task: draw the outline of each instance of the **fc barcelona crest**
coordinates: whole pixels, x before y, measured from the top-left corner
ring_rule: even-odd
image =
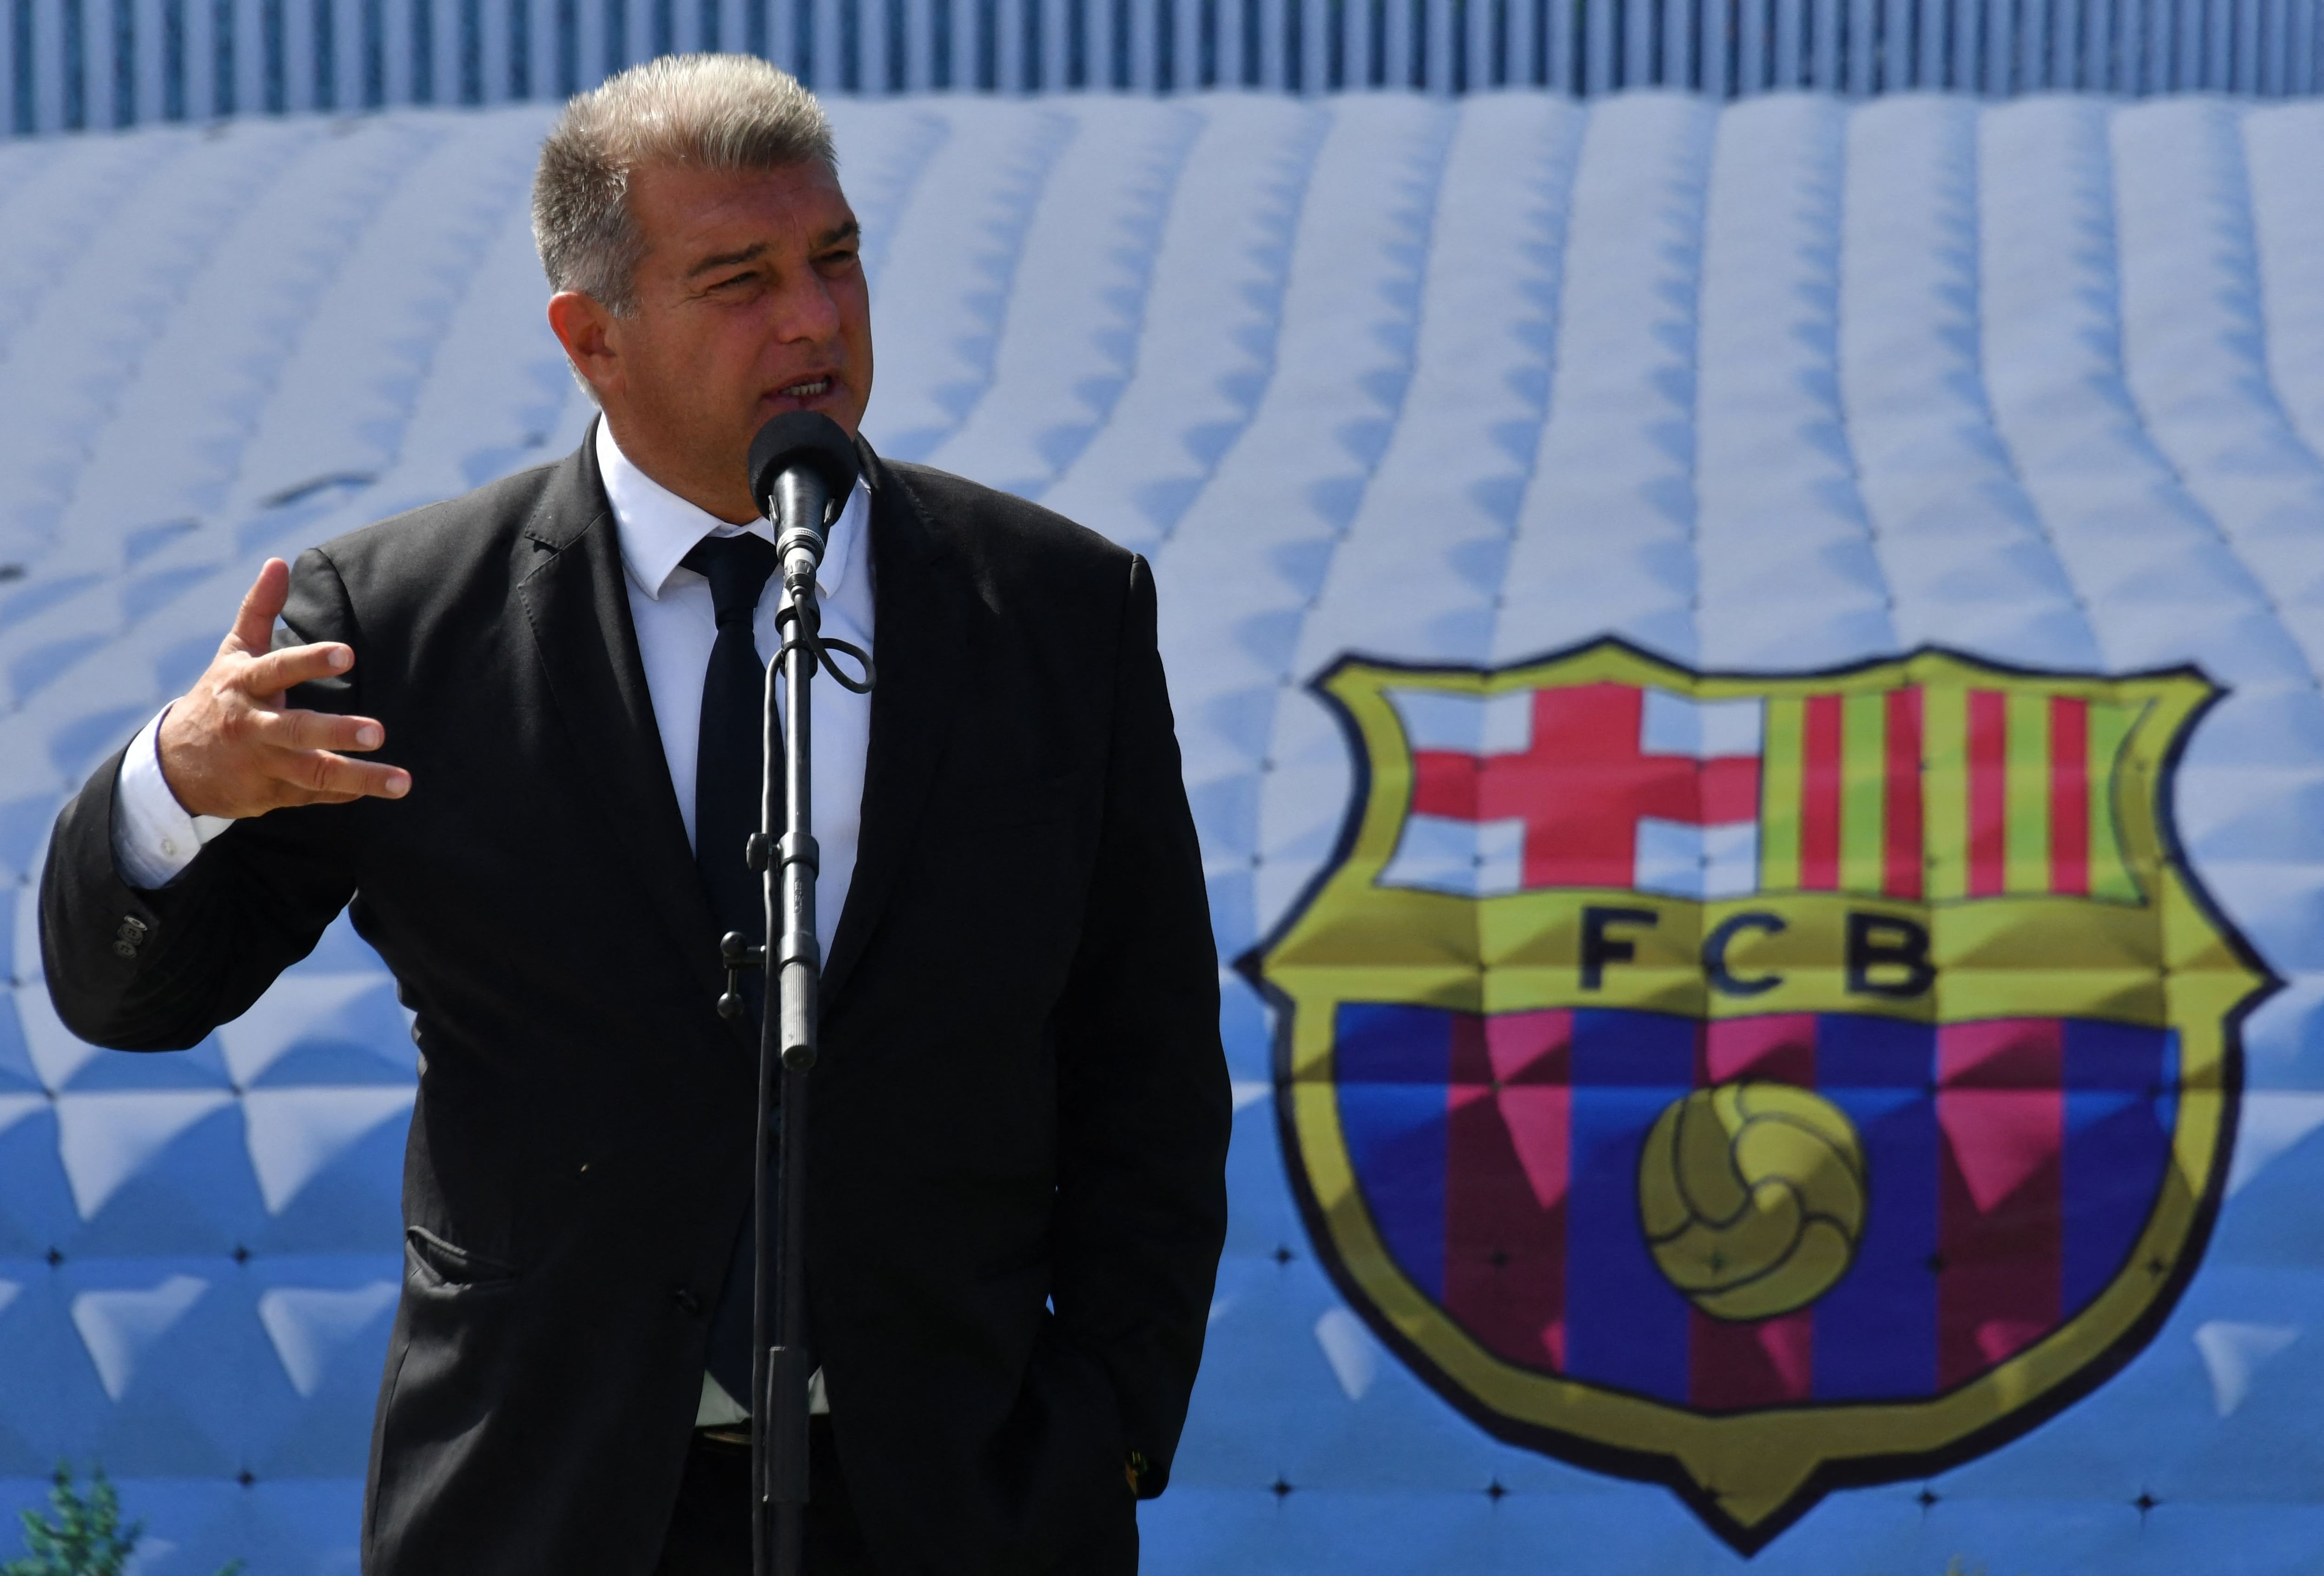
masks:
[[[1587,1467],[1668,1484],[1738,1550],[1756,1552],[1832,1488],[1929,1474],[1997,1447],[2099,1385],[2152,1338],[2201,1255],[2225,1178],[2239,1083],[2238,1023],[2275,982],[2203,893],[2176,846],[2169,805],[2177,752],[2217,689],[2192,668],[2116,677],[2011,671],[1937,650],[1833,673],[1702,675],[1607,641],[1509,669],[1413,668],[1346,658],[1314,682],[1344,723],[1360,770],[1337,854],[1276,933],[1241,963],[1277,1008],[1278,1112],[1290,1170],[1317,1248],[1350,1302],[1425,1380],[1492,1433]]]

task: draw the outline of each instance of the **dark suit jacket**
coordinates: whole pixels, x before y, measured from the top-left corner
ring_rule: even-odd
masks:
[[[132,1051],[186,1047],[245,1009],[347,903],[416,1013],[422,1063],[404,1181],[407,1271],[374,1433],[363,1547],[374,1576],[640,1576],[656,1561],[698,1401],[708,1320],[751,1194],[755,1036],[717,1018],[716,926],[685,838],[637,649],[611,511],[588,444],[569,458],[337,539],[299,559],[285,621],[299,640],[348,642],[355,666],[293,702],[379,717],[410,797],[279,811],[237,825],[161,892],[124,886],[109,850],[115,757],[60,813],[43,880],[41,926],[50,988],[62,1021],[89,1040]],[[1087,1548],[1124,1545],[1126,1452],[1147,1458],[1142,1493],[1159,1492],[1185,1415],[1223,1234],[1229,1097],[1217,1028],[1217,963],[1156,641],[1153,583],[1141,559],[1038,508],[936,471],[868,460],[879,659],[857,868],[828,959],[812,1120],[808,1292],[840,1461],[876,1559],[891,1574],[1091,1570]]]

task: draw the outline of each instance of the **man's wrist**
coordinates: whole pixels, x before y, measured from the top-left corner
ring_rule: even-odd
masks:
[[[229,819],[192,816],[178,799],[164,773],[160,758],[159,733],[171,708],[165,706],[140,733],[124,753],[115,779],[112,826],[115,867],[131,886],[152,891],[166,886],[191,864],[202,847],[233,825]]]

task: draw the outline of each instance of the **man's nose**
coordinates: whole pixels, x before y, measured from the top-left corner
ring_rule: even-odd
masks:
[[[811,275],[806,280],[795,282],[781,297],[776,325],[779,339],[785,342],[826,343],[837,337],[841,314],[827,285],[820,277]]]

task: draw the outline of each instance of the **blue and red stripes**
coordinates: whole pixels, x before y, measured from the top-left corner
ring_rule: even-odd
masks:
[[[1923,1397],[1976,1377],[2080,1310],[2121,1268],[2159,1192],[2175,1111],[2175,1048],[2166,1030],[2075,1020],[2012,1020],[1936,1027],[1847,1015],[1774,1016],[1708,1024],[1644,1011],[1557,1010],[1482,1017],[1402,1005],[1348,1004],[1340,1009],[1335,1059],[1340,1118],[1359,1184],[1388,1252],[1412,1282],[1489,1350],[1515,1364],[1713,1412],[1794,1403]],[[1697,1311],[1660,1276],[1638,1228],[1636,1169],[1645,1133],[1664,1108],[1690,1091],[1743,1076],[1810,1086],[1847,1113],[1862,1140],[1870,1201],[1863,1235],[1848,1274],[1810,1308],[1757,1323],[1725,1323]]]
[[[1849,1272],[1813,1306],[1820,1318],[1814,1398],[1828,1401],[1931,1395],[1936,1387],[1938,1190],[1943,1141],[1934,1111],[1932,1032],[1926,1026],[1878,1018],[1834,1015],[1817,1018],[1819,1092],[1840,1107],[1855,1126],[1862,1147],[1870,1202],[1865,1228]]]
[[[1567,1283],[1568,1360],[1561,1370],[1614,1387],[1677,1402],[1686,1401],[1691,1305],[1667,1283],[1651,1258],[1639,1224],[1636,1187],[1641,1141],[1663,1108],[1694,1086],[1697,1026],[1690,1020],[1655,1014],[1591,1009],[1574,1012],[1573,1167]]]
[[[1492,1349],[1533,1365],[1563,1363],[1565,1354],[1566,1200],[1571,1177],[1571,1013],[1549,1011],[1456,1020],[1448,1116],[1452,1163],[1447,1171],[1447,1236],[1443,1302]]]
[[[1938,1358],[1940,1388],[1948,1388],[2014,1355],[2061,1321],[2064,1195],[2062,1032],[2056,1020],[1997,1020],[1947,1027],[1936,1036],[1938,1089],[1934,1102],[1942,1139],[1939,1196]]]

